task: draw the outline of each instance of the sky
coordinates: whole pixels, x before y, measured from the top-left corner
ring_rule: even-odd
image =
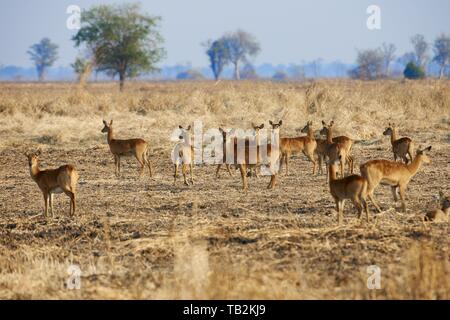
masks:
[[[207,40],[220,37],[223,33],[240,28],[253,34],[261,43],[262,51],[252,62],[256,64],[268,63],[279,64],[300,63],[320,58],[328,62],[339,60],[345,63],[353,63],[358,49],[374,48],[385,42],[395,43],[398,54],[413,50],[409,41],[412,35],[422,33],[430,43],[442,32],[450,34],[450,0],[316,0],[312,1],[290,0],[149,0],[142,2],[143,10],[150,14],[161,16],[160,31],[165,39],[166,57],[158,66],[191,63],[194,67],[208,66],[208,61],[201,44]],[[77,5],[82,9],[87,9],[94,5],[120,3],[119,1],[91,0],[0,0],[0,64],[27,67],[32,65],[26,52],[31,44],[38,42],[42,37],[48,37],[59,46],[59,59],[55,66],[67,66],[72,63],[79,52],[70,39],[77,31],[66,28],[66,21],[70,15],[66,13],[68,5]],[[369,5],[379,5],[381,16],[381,30],[369,30],[365,24],[370,15],[365,11]]]

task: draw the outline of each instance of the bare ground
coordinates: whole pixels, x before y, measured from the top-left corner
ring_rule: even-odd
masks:
[[[23,151],[36,146],[35,141],[17,145],[5,144],[0,153],[0,298],[38,299],[72,298],[87,299],[109,298],[116,299],[178,299],[182,298],[227,299],[350,299],[395,298],[450,299],[450,260],[448,223],[425,225],[421,220],[426,211],[438,207],[434,197],[439,190],[450,191],[450,172],[448,126],[441,126],[436,129],[409,129],[408,134],[417,141],[432,145],[431,164],[424,166],[410,183],[407,192],[408,211],[405,215],[393,201],[390,188],[380,186],[375,193],[384,211],[379,215],[371,205],[370,223],[359,221],[350,203],[346,204],[344,225],[339,227],[325,176],[312,175],[312,165],[302,154],[291,159],[290,176],[281,174],[276,190],[266,190],[269,177],[250,178],[248,192],[243,192],[238,170],[232,178],[223,169],[220,180],[215,178],[215,167],[203,165],[195,167],[195,185],[190,187],[184,186],[181,179],[173,186],[173,170],[169,156],[170,144],[154,147],[151,160],[154,168],[154,177],[150,179],[148,172],[139,180],[136,160],[130,158],[122,164],[123,177],[115,178],[113,171],[113,159],[106,144],[59,146],[42,143],[41,168],[55,167],[68,162],[75,164],[80,173],[77,216],[72,219],[67,216],[69,201],[63,194],[55,197],[56,218],[47,220],[42,217],[43,201],[40,191],[30,177]],[[392,158],[389,140],[380,134],[379,138],[362,140],[353,147],[357,165],[373,158]],[[78,265],[82,271],[80,291],[66,289],[67,269],[72,263]],[[366,285],[369,265],[377,265],[381,271],[381,289],[369,290]]]

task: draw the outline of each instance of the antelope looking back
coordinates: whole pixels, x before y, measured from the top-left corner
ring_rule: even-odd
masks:
[[[339,158],[329,162],[329,182],[330,192],[335,201],[338,214],[338,223],[341,224],[343,220],[344,203],[346,199],[350,199],[358,211],[358,218],[360,218],[364,207],[367,221],[369,221],[369,212],[366,198],[368,185],[366,179],[358,175],[351,175],[341,179],[337,179],[336,172],[337,163],[341,161]]]
[[[44,216],[48,217],[48,206],[50,206],[51,214],[53,218],[53,194],[58,193],[65,193],[70,199],[70,204],[69,215],[72,216],[75,214],[76,206],[76,189],[78,178],[78,173],[73,165],[63,165],[56,169],[39,170],[39,162],[38,158],[42,151],[38,150],[37,152],[29,154],[30,153],[25,153],[26,158],[27,157],[30,170],[30,174],[32,178],[37,184],[43,194],[45,205]]]
[[[413,159],[412,155],[413,153],[413,145],[412,140],[408,137],[397,138],[397,131],[396,127],[394,123],[389,123],[389,125],[382,134],[390,136],[394,157],[394,161],[397,161],[397,158],[399,158],[407,164],[408,162],[407,153],[409,156],[411,162]]]
[[[103,119],[104,128],[100,131],[103,133],[107,133],[107,139],[109,147],[111,152],[114,156],[115,166],[115,172],[116,176],[120,176],[120,158],[122,157],[135,156],[140,165],[140,177],[143,173],[146,164],[148,166],[149,170],[150,177],[152,177],[152,173],[151,164],[148,158],[149,147],[148,143],[144,140],[139,138],[122,140],[116,139],[114,138],[113,129],[113,120],[111,120],[109,124]]]

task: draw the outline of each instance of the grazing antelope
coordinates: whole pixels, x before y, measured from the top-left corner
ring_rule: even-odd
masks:
[[[315,173],[316,165],[316,161],[314,158],[314,153],[317,147],[317,143],[314,137],[312,126],[312,122],[308,120],[308,122],[302,130],[301,133],[307,133],[307,136],[298,137],[290,138],[280,138],[280,151],[281,155],[280,164],[280,172],[284,161],[286,168],[286,175],[290,174],[289,173],[289,159],[291,156],[293,154],[302,152],[313,164],[313,174]]]
[[[341,160],[339,155],[339,158],[332,161],[328,161],[329,165],[329,182],[330,192],[335,201],[338,214],[338,220],[339,226],[343,221],[344,203],[346,199],[350,199],[358,211],[358,218],[361,218],[361,214],[364,206],[367,221],[369,221],[369,212],[366,198],[368,185],[366,179],[365,179],[359,175],[351,175],[337,180],[336,171],[337,164]]]
[[[79,177],[77,171],[73,165],[63,165],[56,169],[39,170],[38,158],[42,151],[39,150],[33,154],[25,153],[29,165],[31,178],[36,182],[43,194],[45,205],[44,217],[48,217],[48,206],[50,206],[51,214],[53,218],[53,194],[64,192],[70,199],[70,206],[69,215],[72,216],[75,214],[76,206],[75,197],[76,199],[76,185]]]
[[[345,167],[345,163],[348,163],[349,171],[351,175],[353,172],[353,158],[349,154],[353,143],[352,139],[344,136],[332,137],[332,129],[335,121],[331,121],[328,125],[322,120],[323,127],[319,134],[326,135],[326,145],[324,146],[325,150],[324,155],[328,157],[330,161],[333,161],[341,156],[340,159],[341,174],[343,178],[345,175],[344,169]],[[321,163],[322,159],[318,161]]]
[[[103,119],[104,128],[100,131],[103,133],[107,133],[107,141],[111,152],[114,156],[115,166],[115,172],[116,176],[120,176],[120,158],[134,155],[141,166],[140,171],[140,177],[143,174],[145,165],[147,164],[150,173],[150,177],[152,177],[152,173],[151,164],[148,158],[149,147],[147,142],[142,139],[130,139],[124,140],[114,139],[113,132],[113,120],[111,120],[109,124]]]
[[[449,221],[450,209],[450,196],[445,196],[443,192],[441,190],[439,193],[439,202],[441,206],[441,209],[437,209],[433,211],[427,212],[427,213],[424,217],[424,221],[443,222],[447,222]]]
[[[415,158],[408,164],[381,159],[371,160],[360,166],[361,175],[368,181],[368,197],[380,213],[381,209],[375,200],[373,193],[376,187],[380,184],[390,185],[393,195],[395,201],[398,201],[396,190],[398,187],[402,206],[402,211],[406,213],[405,193],[408,183],[420,169],[423,163],[431,163],[427,153],[431,150],[431,146],[421,150],[418,148]]]
[[[192,144],[190,130],[191,132],[191,124],[185,129],[180,124],[179,128],[181,131],[179,138],[181,141],[176,145],[174,149],[176,153],[174,161],[174,180],[173,184],[176,185],[176,180],[178,176],[178,168],[181,163],[182,168],[182,172],[184,180],[185,185],[189,186],[189,183],[187,179],[187,173],[189,168],[190,176],[190,181],[193,186],[194,182],[193,174],[194,154],[194,147]]]
[[[413,145],[412,140],[408,137],[404,137],[397,139],[397,131],[396,127],[394,123],[390,123],[383,133],[383,135],[390,135],[391,141],[394,157],[394,161],[397,161],[397,157],[398,158],[402,159],[407,165],[408,161],[407,154],[409,155],[411,162],[413,159],[412,155],[413,153]]]

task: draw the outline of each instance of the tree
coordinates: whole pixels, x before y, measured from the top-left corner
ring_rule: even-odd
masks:
[[[405,78],[410,79],[421,79],[425,77],[425,73],[422,67],[421,67],[417,65],[413,63],[415,62],[409,62],[406,67],[403,73]]]
[[[371,80],[376,79],[380,77],[382,73],[383,63],[384,57],[383,59],[383,54],[380,49],[369,49],[367,50],[363,50],[358,52],[357,59],[357,68],[351,71],[350,74],[352,77],[356,77],[360,79]]]
[[[206,44],[207,49],[206,54],[208,55],[210,62],[210,66],[213,73],[216,81],[219,80],[220,75],[225,67],[229,62],[229,53],[222,38],[215,41],[208,41]]]
[[[444,77],[444,71],[446,66],[450,61],[450,36],[444,35],[446,34],[442,34],[435,40],[434,45],[434,51],[435,55],[433,59],[436,63],[438,63],[440,70],[440,75],[439,77],[440,79]]]
[[[34,63],[36,67],[37,72],[39,81],[44,80],[45,72],[48,67],[51,67],[58,58],[58,46],[51,42],[50,38],[43,38],[40,42],[33,45],[30,48],[27,52],[30,56],[30,58]]]
[[[257,55],[261,51],[260,46],[254,36],[242,30],[238,30],[238,31],[224,35],[221,39],[223,42],[228,53],[230,62],[234,65],[234,78],[238,81],[240,78],[240,64],[243,63],[248,62],[249,58]]]
[[[389,77],[390,73],[390,66],[391,62],[395,59],[395,55],[396,47],[394,44],[383,43],[381,47],[381,51],[383,58],[383,69],[384,76]]]
[[[240,72],[241,79],[252,80],[258,79],[258,76],[255,69],[253,65],[249,63],[247,63],[242,69]]]
[[[278,71],[276,71],[276,72],[272,77],[273,80],[278,81],[284,81],[288,80],[288,76],[284,71],[280,70]]]
[[[74,71],[78,76],[79,83],[83,86],[91,71],[93,63],[87,59],[81,58],[82,57],[77,57],[75,61],[71,66],[74,70]]]
[[[165,52],[163,48],[159,47],[163,40],[157,28],[161,17],[155,17],[141,12],[140,4],[126,4],[122,5],[99,5],[81,13],[81,27],[73,38],[77,47],[84,43],[92,52],[98,71],[103,71],[114,75],[119,74],[120,90],[123,90],[126,77],[134,77],[143,72],[151,72],[157,70],[155,64],[164,56]]]
[[[183,71],[177,74],[176,79],[179,80],[200,80],[204,79],[204,76],[199,71],[195,70],[186,70],[188,71]]]
[[[411,42],[413,46],[416,60],[416,62],[421,68],[425,68],[426,65],[429,59],[428,53],[429,47],[428,43],[425,40],[424,36],[420,34],[417,34],[411,38]]]

